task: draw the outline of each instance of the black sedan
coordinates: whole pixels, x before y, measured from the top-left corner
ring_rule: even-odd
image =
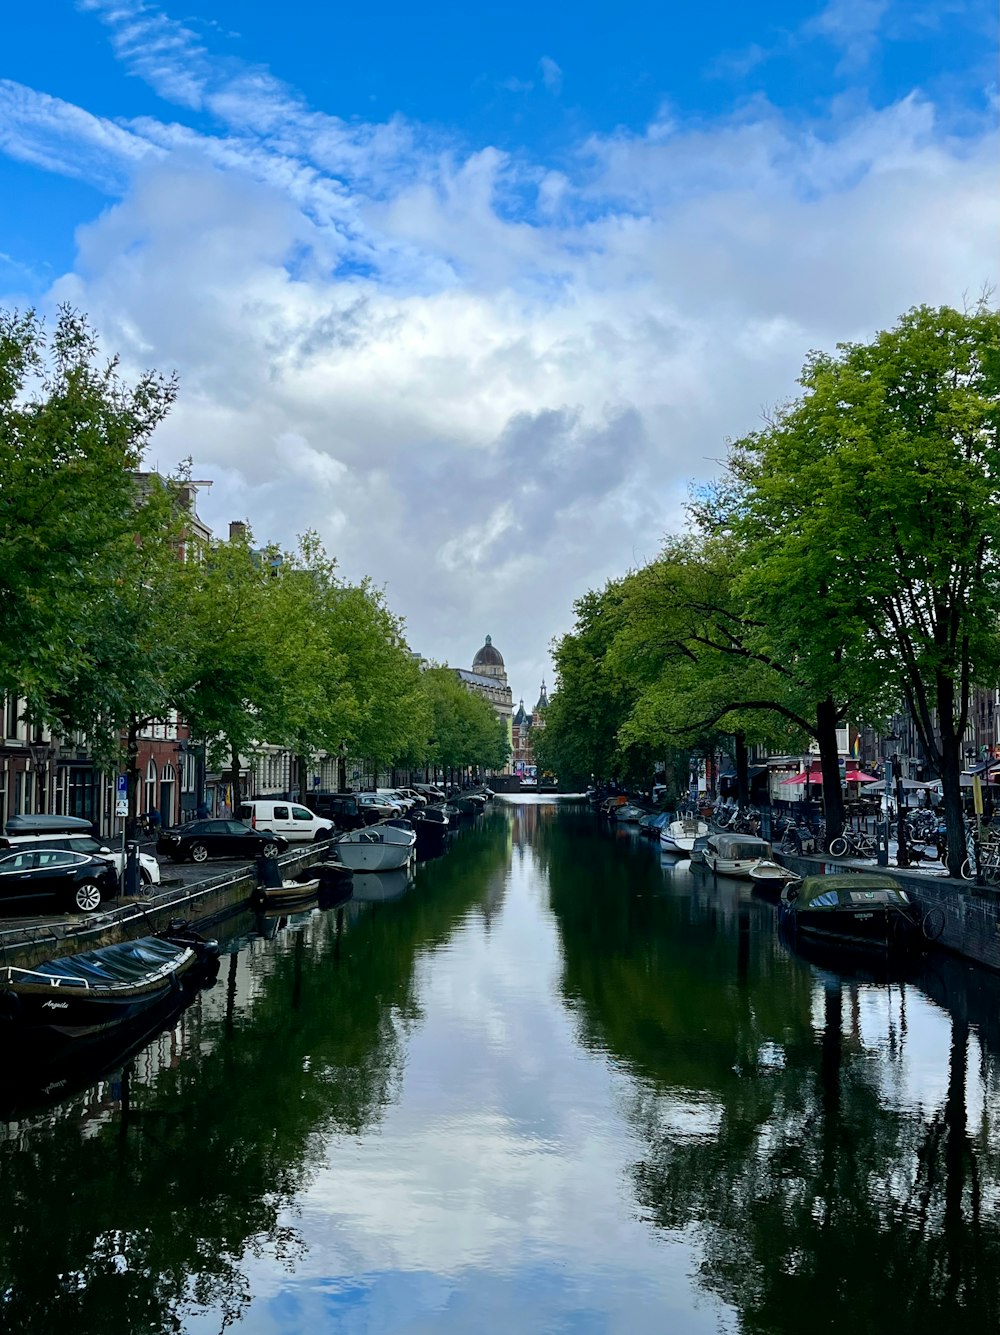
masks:
[[[15,904],[21,907],[38,900],[50,901],[69,911],[88,913],[96,911],[104,899],[114,897],[118,889],[118,876],[115,868],[107,859],[65,850],[35,847],[0,851],[0,905]]]
[[[190,859],[199,864],[211,857],[238,859],[248,861],[258,856],[274,857],[288,848],[288,841],[282,836],[256,830],[244,822],[228,819],[207,819],[194,821],[162,831],[157,838],[156,851],[178,862]]]

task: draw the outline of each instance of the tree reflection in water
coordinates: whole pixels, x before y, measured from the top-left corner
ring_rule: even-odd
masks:
[[[0,1327],[42,1335],[65,1329],[79,1335],[179,1331],[192,1311],[212,1308],[224,1328],[235,1323],[251,1299],[244,1262],[266,1251],[290,1269],[303,1247],[296,1230],[282,1222],[338,1135],[359,1134],[377,1122],[400,1080],[402,1034],[418,1017],[413,978],[416,957],[447,938],[470,910],[488,912],[509,856],[495,820],[466,832],[443,862],[420,873],[426,883],[391,905],[340,907],[263,941],[257,936],[224,961],[217,988],[192,1005],[175,1027],[122,1072],[57,1108],[0,1129],[0,1190],[6,1225],[0,1237]],[[249,914],[235,930],[251,932],[255,922]]]
[[[549,870],[551,898],[564,945],[564,994],[581,1020],[581,1039],[633,1073],[635,1091],[625,1110],[648,1148],[632,1172],[638,1209],[657,1228],[699,1239],[701,1284],[740,1311],[743,1331],[772,1335],[818,1329],[952,1333],[1000,1329],[1000,1133],[990,1110],[998,1087],[997,981],[962,966],[930,963],[923,973],[934,983],[871,981],[840,960],[840,971],[821,970],[788,954],[776,942],[773,910],[733,882],[685,869],[664,875],[655,856],[619,847],[591,822],[536,822],[530,836]],[[920,1070],[920,1055],[910,1053],[913,1007],[933,1011],[928,992],[950,1017],[951,1047],[946,1096],[934,1104],[933,1087],[907,1092]],[[984,1101],[968,1134],[969,996],[984,1014],[976,1033]],[[866,1040],[862,1033],[877,1004],[886,1022]]]

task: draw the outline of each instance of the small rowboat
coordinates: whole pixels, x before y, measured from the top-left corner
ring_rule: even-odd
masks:
[[[317,896],[320,885],[320,879],[314,878],[303,882],[295,881],[283,881],[278,885],[262,885],[257,888],[254,898],[257,903],[268,908],[281,908],[307,901]]]
[[[751,881],[756,881],[758,885],[776,885],[779,890],[782,885],[792,885],[792,881],[801,881],[802,877],[768,857],[762,857],[760,861],[754,863],[747,873]]]

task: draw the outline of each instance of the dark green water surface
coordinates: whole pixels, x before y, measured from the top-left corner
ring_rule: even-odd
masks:
[[[263,921],[246,914],[219,929],[228,942],[218,982],[148,1045],[57,1091],[20,1090],[9,1069],[0,1141],[0,1330],[34,1335],[239,1331],[241,1335],[497,1332],[664,1333],[923,1332],[944,1335],[1000,1331],[1000,986],[997,979],[940,956],[891,981],[828,959],[800,959],[777,938],[774,909],[739,881],[712,880],[628,832],[613,832],[582,808],[536,800],[500,805],[462,833],[444,858],[420,866],[414,880],[355,878],[359,898],[342,909]]]

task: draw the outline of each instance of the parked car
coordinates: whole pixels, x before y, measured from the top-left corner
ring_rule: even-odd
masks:
[[[237,810],[237,818],[262,833],[273,833],[282,836],[291,843],[314,842],[331,838],[334,832],[332,822],[303,805],[285,800],[265,799],[254,799],[240,804]]]
[[[396,790],[401,796],[411,798],[421,807],[427,804],[429,799],[426,795],[419,792],[414,787],[403,787]]]
[[[0,852],[0,905],[17,904],[24,907],[35,901],[48,901],[68,911],[87,913],[96,912],[103,900],[116,896],[118,888],[118,874],[107,858],[52,848],[9,848]]]
[[[7,847],[15,850],[37,848],[60,849],[103,858],[114,867],[118,876],[122,877],[125,861],[120,844],[116,847],[109,846],[108,842],[86,833],[67,832],[0,836],[0,848]],[[140,851],[138,855],[140,880],[145,885],[159,884],[161,879],[159,863],[155,857]]]
[[[444,801],[446,796],[444,790],[432,784],[415,783],[411,786],[418,794],[425,797],[429,803],[435,803]]]
[[[364,792],[355,794],[359,807],[364,810],[378,812],[378,820],[391,816],[403,815],[403,809],[402,804],[376,792]]]
[[[314,801],[316,813],[325,819],[338,831],[360,828],[367,823],[353,794],[319,794],[309,800]]]
[[[245,822],[229,819],[195,820],[163,831],[157,837],[156,851],[178,862],[190,859],[199,864],[211,857],[229,858],[249,861],[258,856],[274,857],[288,848],[288,840],[281,835],[254,830]]]
[[[407,797],[400,789],[378,788],[376,792],[378,796],[385,798],[401,807],[405,814],[419,804],[419,800],[416,795]]]

